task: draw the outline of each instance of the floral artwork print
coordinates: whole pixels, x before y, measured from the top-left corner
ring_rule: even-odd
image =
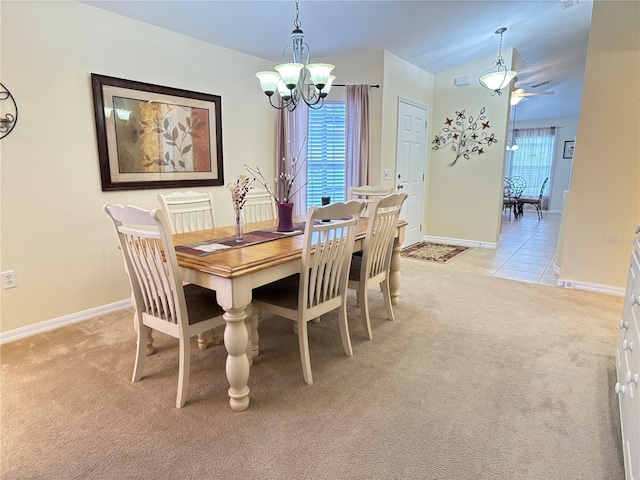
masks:
[[[208,110],[204,109],[158,102],[151,102],[113,96],[115,128],[117,140],[119,172],[124,173],[138,173],[211,172],[211,165]]]
[[[442,149],[448,146],[450,150],[454,152],[456,156],[454,161],[447,165],[452,166],[462,157],[468,160],[471,154],[475,154],[480,155],[485,153],[484,146],[488,147],[497,142],[494,134],[489,134],[485,130],[490,129],[490,121],[486,120],[485,111],[486,110],[483,106],[478,117],[466,116],[465,110],[455,112],[455,118],[446,118],[445,125],[432,142],[434,150]]]

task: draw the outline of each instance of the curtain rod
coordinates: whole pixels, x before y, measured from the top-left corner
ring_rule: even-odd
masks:
[[[348,85],[342,84],[332,84],[332,87],[344,87]],[[379,85],[369,85],[369,88],[379,88]]]

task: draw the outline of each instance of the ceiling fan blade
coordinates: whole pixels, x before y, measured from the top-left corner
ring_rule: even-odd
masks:
[[[551,95],[555,94],[556,93],[552,91],[549,91],[545,92],[525,92],[517,94],[519,96],[528,97],[532,96]]]

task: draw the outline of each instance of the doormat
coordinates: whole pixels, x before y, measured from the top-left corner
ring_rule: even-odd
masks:
[[[448,262],[457,256],[471,249],[468,247],[431,243],[427,242],[423,242],[409,247],[401,251],[401,256],[440,263],[446,263]]]

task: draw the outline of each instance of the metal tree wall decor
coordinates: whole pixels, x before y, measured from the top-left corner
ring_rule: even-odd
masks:
[[[490,128],[490,121],[486,119],[485,112],[486,108],[483,106],[477,118],[465,115],[465,110],[455,112],[455,119],[446,118],[445,125],[432,142],[434,150],[442,149],[448,146],[456,155],[455,160],[447,165],[452,166],[462,157],[468,160],[471,154],[475,154],[480,155],[485,153],[483,146],[490,146],[498,141],[493,134],[488,134],[485,130]]]
[[[18,117],[18,110],[16,102],[14,98],[6,87],[0,82],[0,102],[5,102],[0,104],[0,139],[1,139],[8,135],[12,131],[16,124]]]

